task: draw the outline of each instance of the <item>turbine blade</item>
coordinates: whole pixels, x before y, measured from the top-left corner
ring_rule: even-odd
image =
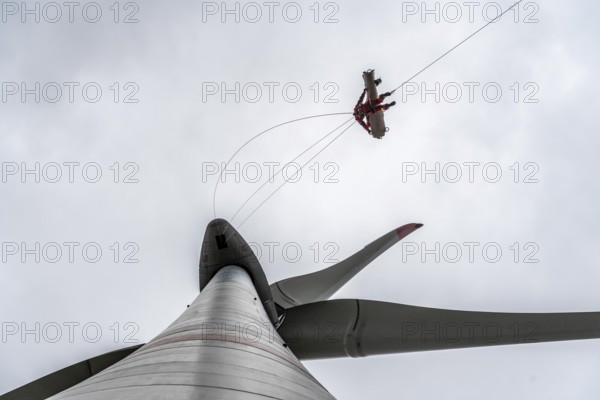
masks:
[[[328,299],[366,266],[392,246],[417,229],[423,226],[422,224],[411,223],[396,229],[384,235],[350,257],[328,268],[312,273],[285,279],[270,285],[271,290],[275,303],[284,308],[288,308],[304,304]]]
[[[0,400],[40,400],[45,399],[71,387],[83,381],[123,359],[141,347],[142,344],[106,353],[77,363],[52,373],[11,391],[0,396]]]
[[[360,357],[383,354],[502,345],[600,338],[600,312],[556,313],[506,313],[451,310],[428,308],[384,302],[350,299],[317,302],[288,309],[283,322],[278,331],[290,348],[299,359],[311,359],[345,357]]]

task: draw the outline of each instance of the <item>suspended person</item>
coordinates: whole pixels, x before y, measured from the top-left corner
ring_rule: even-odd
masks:
[[[395,100],[388,104],[382,104],[385,98],[391,96],[391,92],[387,92],[382,94],[377,98],[363,103],[364,98],[368,90],[365,87],[354,109],[354,116],[356,121],[371,135],[370,125],[368,121],[368,116],[380,111],[385,111],[396,104]],[[376,79],[375,84],[377,85],[381,83],[381,79]]]

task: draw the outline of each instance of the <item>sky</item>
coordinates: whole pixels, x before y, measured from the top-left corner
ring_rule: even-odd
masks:
[[[73,2],[1,2],[0,73],[2,88],[0,107],[0,241],[2,245],[0,272],[0,394],[85,358],[150,340],[172,322],[198,294],[198,259],[205,226],[215,217],[228,219],[254,248],[270,282],[332,266],[386,232],[413,221],[425,226],[385,253],[333,297],[360,298],[439,308],[508,312],[561,312],[600,311],[600,271],[597,266],[600,183],[596,174],[600,139],[596,133],[600,62],[597,50],[599,4],[590,1],[522,3],[396,91],[391,99],[398,103],[384,115],[389,131],[382,140],[373,139],[356,123],[325,148],[340,130],[312,146],[352,116],[332,115],[285,124],[256,137],[238,152],[215,190],[220,171],[238,149],[259,133],[288,121],[323,114],[350,113],[363,87],[362,72],[371,68],[382,78],[381,91],[394,89],[512,4],[508,2],[401,2],[382,0],[369,7],[363,2]],[[600,339],[306,362],[306,366],[336,398],[553,399],[596,399],[600,388]],[[277,175],[232,219],[237,210],[275,171],[294,160],[284,171],[290,181],[260,206],[284,181]]]

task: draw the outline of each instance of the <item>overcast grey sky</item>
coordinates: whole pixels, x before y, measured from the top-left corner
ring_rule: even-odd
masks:
[[[197,262],[205,226],[213,217],[214,173],[247,139],[278,123],[310,115],[351,111],[362,89],[361,71],[372,67],[383,80],[381,90],[393,89],[488,21],[511,2],[402,2],[382,0],[370,9],[362,2],[160,2],[38,3],[2,3],[0,33],[2,97],[0,105],[0,212],[2,255],[0,274],[0,394],[84,358],[152,339],[183,311],[198,293]],[[598,3],[590,1],[524,2],[395,93],[396,106],[385,114],[390,130],[382,141],[372,139],[356,124],[308,165],[297,183],[288,183],[238,230],[255,247],[270,282],[323,268],[348,256],[382,234],[410,221],[426,225],[373,263],[334,297],[378,300],[433,307],[485,311],[530,312],[600,311],[600,273],[597,264],[599,182],[596,172],[600,140],[597,134],[598,89]],[[339,399],[387,398],[502,399],[597,399],[600,388],[600,340],[582,341],[307,362],[308,369]],[[239,180],[233,172],[219,186],[216,198],[217,217],[229,219],[269,174],[269,165],[286,163],[349,117],[334,116],[287,125],[258,138],[238,154]],[[232,221],[235,227],[277,186],[278,179]],[[252,184],[258,170],[263,180]],[[475,249],[470,260],[468,243]]]

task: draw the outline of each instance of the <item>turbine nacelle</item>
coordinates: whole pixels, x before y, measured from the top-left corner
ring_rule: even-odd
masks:
[[[248,244],[229,222],[223,219],[215,219],[209,223],[206,229],[201,251],[199,267],[199,273],[200,291],[202,291],[218,271],[226,266],[233,265],[244,268],[251,277],[264,308],[274,326],[278,324],[279,317],[277,313],[270,288],[262,266]]]

